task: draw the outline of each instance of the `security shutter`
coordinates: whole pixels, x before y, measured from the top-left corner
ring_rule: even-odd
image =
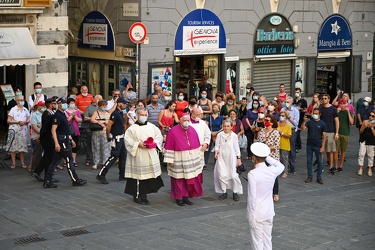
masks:
[[[266,96],[267,100],[272,100],[279,91],[279,84],[285,84],[285,92],[290,94],[290,91],[292,79],[292,60],[280,60],[278,61],[261,61],[254,64],[253,77],[254,89],[262,95]]]

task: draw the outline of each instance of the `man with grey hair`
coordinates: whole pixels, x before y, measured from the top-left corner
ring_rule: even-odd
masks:
[[[286,121],[291,125],[292,129],[292,135],[290,138],[290,143],[291,149],[289,153],[289,172],[294,173],[295,173],[296,152],[296,131],[298,130],[298,126],[300,115],[299,110],[294,106],[293,105],[293,101],[294,103],[293,97],[289,96],[285,99],[285,106],[280,110],[286,112]]]
[[[161,97],[158,102],[164,107],[166,106],[168,102],[172,99],[171,96],[171,92],[167,91],[169,90],[164,90]]]
[[[127,150],[125,177],[127,181],[125,189],[125,193],[132,195],[135,202],[142,205],[149,205],[150,203],[147,198],[147,194],[156,192],[164,185],[160,176],[161,174],[161,169],[158,155],[157,148],[161,149],[163,138],[161,134],[160,129],[153,124],[147,121],[148,117],[146,108],[138,108],[136,112],[137,114],[137,121],[125,131],[125,146]]]

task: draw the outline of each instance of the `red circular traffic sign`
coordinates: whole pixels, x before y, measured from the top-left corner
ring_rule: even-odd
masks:
[[[145,39],[147,35],[147,31],[146,27],[143,23],[139,22],[135,22],[137,23],[132,24],[130,28],[129,29],[129,37],[133,43],[142,43]]]

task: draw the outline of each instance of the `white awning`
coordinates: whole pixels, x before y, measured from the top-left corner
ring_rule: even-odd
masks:
[[[297,55],[295,54],[276,54],[272,55],[256,55],[255,57],[255,61],[259,61],[257,60],[263,61],[280,60],[292,60],[297,59]]]
[[[322,52],[318,53],[318,58],[343,58],[348,57],[350,56],[350,52],[348,49],[347,51],[343,51],[329,52]]]
[[[40,57],[38,53],[28,28],[0,28],[0,66],[19,65],[34,65],[39,63]]]

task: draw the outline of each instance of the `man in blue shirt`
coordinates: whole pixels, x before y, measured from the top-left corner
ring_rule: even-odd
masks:
[[[103,184],[107,184],[109,183],[105,177],[109,169],[115,163],[118,158],[119,160],[119,166],[118,164],[119,172],[119,181],[125,180],[125,172],[126,154],[126,150],[124,142],[125,125],[125,121],[123,113],[123,110],[125,110],[128,102],[125,98],[119,97],[117,100],[117,107],[111,114],[106,129],[107,138],[111,143],[112,150],[110,156],[104,164],[96,178],[99,181]]]
[[[325,149],[326,135],[327,130],[326,125],[320,118],[320,111],[318,108],[314,108],[312,116],[313,120],[308,120],[307,116],[304,117],[304,121],[301,125],[301,130],[308,129],[307,144],[306,143],[307,163],[308,177],[304,182],[308,183],[312,182],[313,176],[312,165],[313,153],[316,157],[318,166],[317,173],[317,182],[320,184],[324,184],[322,178],[321,178],[323,166],[322,159],[322,155]]]
[[[56,112],[52,122],[52,127],[51,131],[55,150],[52,162],[51,163],[48,168],[43,186],[45,188],[55,188],[58,186],[52,182],[52,177],[55,169],[60,162],[63,157],[67,163],[68,172],[70,176],[74,186],[84,186],[87,182],[86,180],[80,179],[76,173],[72,156],[72,147],[75,147],[76,145],[71,136],[69,127],[68,122],[66,116],[64,112],[67,108],[67,99],[61,98],[57,101],[58,105],[58,109]]]

